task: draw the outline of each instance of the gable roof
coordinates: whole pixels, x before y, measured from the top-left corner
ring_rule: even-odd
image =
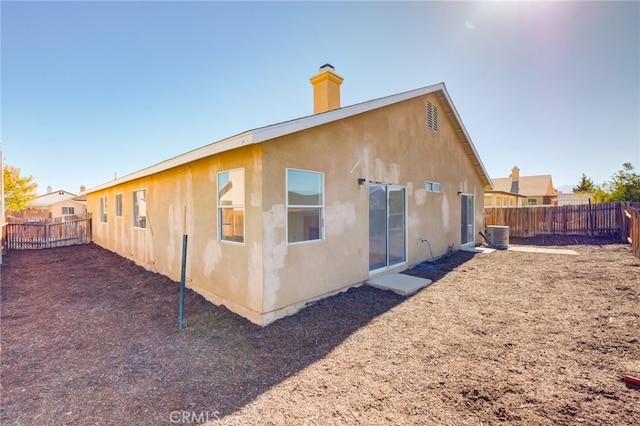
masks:
[[[536,175],[532,176],[519,176],[519,189],[518,193],[527,196],[545,196],[554,195],[551,175]],[[494,187],[493,192],[507,192],[511,193],[512,181],[508,176],[507,178],[494,178],[493,181]],[[549,193],[549,188],[551,188],[552,193]]]
[[[58,190],[45,194],[41,195],[35,198],[33,202],[29,204],[30,207],[34,207],[39,206],[44,207],[52,205],[61,201],[70,200],[77,196],[76,195],[67,191],[63,190]]]
[[[325,112],[250,130],[239,134],[204,146],[151,166],[89,189],[85,193],[90,193],[179,166],[213,155],[235,149],[247,145],[260,143],[283,136],[339,120],[410,99],[432,93],[436,93],[439,100],[444,107],[446,115],[452,118],[453,126],[460,139],[465,151],[469,156],[474,168],[487,189],[493,188],[493,184],[459,116],[443,82],[421,88]]]
[[[488,194],[501,194],[518,198],[525,198],[528,196],[521,194],[508,191],[504,191],[495,189],[495,183],[496,179],[495,179],[493,180],[492,180],[494,184],[494,189],[492,190],[486,190],[485,193]]]

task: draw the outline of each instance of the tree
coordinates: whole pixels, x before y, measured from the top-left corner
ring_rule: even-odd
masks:
[[[32,176],[28,176],[24,177],[20,175],[20,169],[9,165],[4,165],[3,169],[4,191],[3,195],[5,203],[5,209],[9,211],[18,211],[26,209],[29,204],[36,198],[37,194],[36,192],[37,184]]]
[[[636,173],[631,163],[629,162],[625,162],[622,169],[617,172],[612,176],[612,180],[604,183],[603,190],[598,192],[596,195],[602,201],[610,202],[619,201],[623,201],[640,202],[640,174]]]
[[[588,179],[584,173],[583,173],[577,186],[573,188],[573,192],[576,193],[591,193],[595,192],[596,188],[593,183],[593,182],[589,177]]]

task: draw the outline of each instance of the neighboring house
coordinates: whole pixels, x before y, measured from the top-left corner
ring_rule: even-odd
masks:
[[[581,192],[577,193],[561,193],[557,195],[557,206],[570,205],[574,205],[589,204],[590,202],[594,202],[594,194],[586,192]]]
[[[327,64],[311,80],[314,87],[314,115],[251,130],[208,145],[86,191],[89,212],[93,214],[93,241],[147,268],[178,281],[181,275],[181,249],[183,234],[188,235],[186,285],[216,304],[220,304],[262,326],[295,312],[308,303],[358,285],[372,277],[402,270],[432,257],[424,240],[428,240],[435,256],[445,254],[451,245],[457,249],[478,244],[478,231],[482,230],[484,189],[491,189],[491,182],[443,83],[340,108],[340,85],[343,79]]]
[[[494,188],[485,192],[485,207],[514,207],[544,205],[556,205],[558,192],[554,189],[551,175],[520,176],[520,171],[518,167],[514,167],[510,176],[506,178],[496,178],[492,179]]]
[[[55,219],[56,218],[63,218],[69,216],[82,216],[87,213],[86,200],[82,202],[82,198],[74,194],[64,190],[52,191],[52,187],[48,186],[46,194],[37,197],[28,207],[26,211],[26,217]],[[80,187],[82,192],[85,187]]]
[[[526,200],[527,197],[523,195],[506,191],[492,190],[494,191],[486,191],[484,198],[484,207],[521,207]],[[495,178],[493,181],[495,186]]]

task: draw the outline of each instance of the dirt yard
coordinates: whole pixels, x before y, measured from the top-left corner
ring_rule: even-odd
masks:
[[[440,425],[551,424],[636,425],[640,416],[640,390],[625,386],[623,375],[640,376],[640,260],[631,256],[629,245],[569,245],[578,255],[500,251],[490,254],[456,253],[439,261],[440,270],[413,270],[408,273],[432,278],[435,283],[409,298],[364,286],[318,302],[298,313],[262,329],[188,291],[186,303],[186,331],[177,331],[178,284],[92,245],[8,253],[1,271],[1,424],[6,425],[143,425],[199,424],[323,425],[436,424]]]

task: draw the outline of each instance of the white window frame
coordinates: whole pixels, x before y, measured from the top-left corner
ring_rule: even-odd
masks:
[[[285,175],[285,204],[286,226],[286,241],[287,245],[296,245],[323,242],[325,239],[325,177],[323,172],[293,168],[286,168]],[[311,173],[319,175],[321,179],[321,204],[317,205],[298,205],[289,203],[289,171]],[[316,210],[320,209],[319,237],[316,239],[297,241],[289,242],[289,208]]]
[[[218,236],[218,241],[231,244],[241,245],[245,245],[246,237],[246,182],[245,178],[246,176],[244,168],[236,168],[219,172],[217,175],[216,189],[217,203]],[[242,180],[243,184],[242,191],[242,204],[238,204],[222,205],[220,202],[220,188],[219,184],[220,180],[220,175],[227,173],[236,172],[241,170],[242,174]],[[242,234],[242,241],[236,241],[228,239],[224,239],[222,230],[223,224],[223,210],[226,209],[237,210],[241,208],[243,213]]]
[[[64,215],[74,215],[75,213],[75,207],[71,206],[65,206],[61,207],[61,214]]]
[[[102,196],[104,197],[100,197],[100,222],[105,223],[107,223],[108,219],[107,210],[107,196]]]
[[[132,201],[133,223],[133,227],[139,229],[146,229],[147,227],[148,217],[146,213],[147,209],[147,204],[148,202],[146,194],[146,188],[141,188],[136,190],[132,191]],[[138,206],[137,194],[141,192],[144,194],[145,209],[144,222],[138,219],[139,205]]]
[[[429,181],[425,181],[425,190],[428,192],[441,193],[442,189],[441,183],[437,182]]]
[[[123,215],[123,194],[121,193],[116,193],[115,196],[115,217],[122,217]]]

